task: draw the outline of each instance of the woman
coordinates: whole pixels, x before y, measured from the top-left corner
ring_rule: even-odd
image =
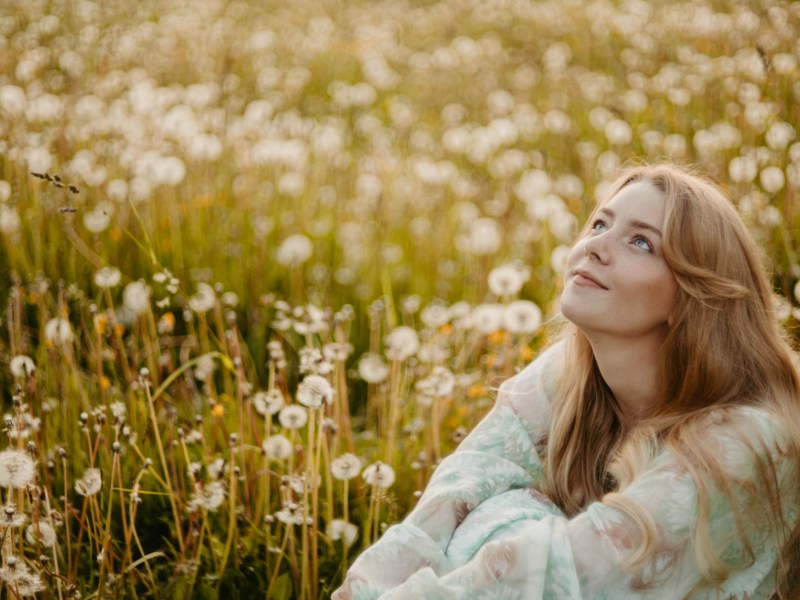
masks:
[[[413,512],[358,558],[334,599],[409,598],[759,599],[799,597],[800,548],[800,375],[774,314],[772,293],[752,238],[719,187],[669,164],[636,168],[612,186],[611,199],[599,205],[570,253],[560,311],[570,321],[561,340],[501,388],[496,406],[452,455],[442,461]]]

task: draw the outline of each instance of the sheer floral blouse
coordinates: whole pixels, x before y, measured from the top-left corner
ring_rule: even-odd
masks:
[[[778,552],[775,541],[754,523],[754,561],[744,554],[729,508],[730,499],[721,493],[712,496],[709,529],[714,551],[729,564],[738,565],[720,588],[704,585],[692,540],[698,502],[692,478],[666,447],[661,450],[636,480],[620,492],[646,509],[659,530],[659,550],[646,566],[633,572],[625,566],[635,549],[639,529],[619,510],[598,501],[576,516],[568,518],[538,490],[542,475],[540,455],[548,429],[555,361],[560,359],[564,349],[555,344],[524,370],[501,386],[496,405],[453,454],[442,461],[417,505],[403,523],[393,526],[356,560],[333,600],[401,599],[589,599],[596,600],[655,599],[766,599],[772,596]],[[709,427],[708,443],[716,445],[725,465],[745,484],[754,478],[753,455],[723,422]],[[788,483],[788,461],[780,459],[780,433],[774,418],[759,408],[741,408],[741,417],[748,420],[753,436],[760,436],[777,464],[780,484]],[[797,522],[797,502],[785,514],[790,523]]]

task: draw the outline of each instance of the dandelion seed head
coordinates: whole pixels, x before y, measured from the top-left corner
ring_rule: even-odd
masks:
[[[329,381],[324,377],[317,375],[308,375],[299,384],[296,394],[297,401],[301,404],[310,408],[320,408],[324,405],[328,405],[333,403],[335,392]]]
[[[395,477],[395,472],[390,466],[379,461],[366,467],[362,473],[362,477],[367,484],[382,489],[388,489],[394,483]]]
[[[5,205],[0,205],[0,233],[10,236],[19,232],[21,225],[21,220],[15,208]]]
[[[193,493],[192,498],[189,503],[190,509],[194,510],[201,508],[211,512],[216,512],[223,503],[225,499],[225,486],[223,481],[219,480],[213,480],[203,485],[201,489]]]
[[[52,547],[56,540],[56,533],[47,520],[40,520],[35,524],[31,524],[26,528],[25,537],[29,544],[33,545],[40,544],[45,547]]]
[[[407,326],[400,326],[392,330],[387,336],[385,341],[386,345],[386,354],[389,359],[393,360],[402,361],[407,359],[414,355],[418,350],[420,346],[419,337],[415,330]]]
[[[97,286],[101,288],[112,288],[117,286],[121,280],[121,272],[116,267],[104,267],[97,271],[94,277],[94,281]]]
[[[33,481],[35,474],[35,464],[32,458],[24,452],[16,450],[8,449],[0,452],[0,487],[11,488],[23,488]]]
[[[348,480],[357,476],[361,472],[362,462],[360,458],[355,455],[350,453],[346,453],[331,461],[331,472],[334,478],[341,480]]]
[[[49,320],[45,326],[44,334],[47,341],[54,346],[68,346],[74,339],[74,334],[68,320],[59,317]]]
[[[292,455],[293,447],[289,439],[284,436],[279,434],[275,434],[267,438],[262,444],[263,450],[268,457],[275,460],[286,460]]]
[[[12,376],[19,379],[29,378],[36,371],[36,366],[33,360],[28,355],[17,355],[12,358],[9,364],[9,366]]]
[[[291,267],[300,265],[304,263],[311,257],[313,250],[313,246],[309,238],[302,234],[293,234],[284,239],[277,250],[276,257],[277,262],[282,265]]]
[[[503,265],[492,269],[488,276],[488,285],[493,294],[499,297],[503,297],[512,296],[518,293],[527,279],[527,273],[513,265]]]
[[[265,392],[257,392],[253,397],[253,406],[258,413],[264,416],[277,414],[285,404],[284,397],[280,390],[274,388]]]
[[[191,310],[199,314],[205,313],[214,308],[216,304],[216,294],[212,286],[206,283],[200,282],[197,287],[197,292],[191,297],[189,299],[188,303]]]
[[[503,321],[506,330],[512,333],[521,334],[533,333],[541,326],[542,318],[541,310],[535,303],[525,300],[518,300],[507,304],[503,317]]]
[[[375,384],[382,383],[388,377],[389,371],[389,367],[379,355],[372,353],[365,353],[360,359],[358,365],[358,372],[360,377],[368,383]]]
[[[150,287],[142,280],[138,280],[130,283],[124,288],[123,295],[123,300],[125,307],[135,315],[141,315],[149,308],[151,291]]]
[[[296,405],[288,405],[281,409],[281,410],[278,414],[278,419],[282,427],[292,430],[299,429],[306,425],[308,418],[308,413],[303,407]]]
[[[83,477],[77,480],[74,486],[77,493],[82,496],[87,497],[97,494],[102,489],[102,474],[100,470],[96,468],[89,468],[84,473]]]
[[[358,535],[358,526],[340,519],[333,519],[326,525],[326,535],[333,541],[342,540],[345,547],[348,548],[354,543]]]

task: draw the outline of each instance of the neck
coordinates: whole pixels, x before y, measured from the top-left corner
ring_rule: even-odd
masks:
[[[657,369],[659,353],[664,337],[655,337],[635,340],[597,337],[589,340],[601,375],[619,404],[624,428],[630,430],[641,420],[649,415],[659,399],[660,394]]]

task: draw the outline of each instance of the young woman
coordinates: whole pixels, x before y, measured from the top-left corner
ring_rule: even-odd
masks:
[[[442,461],[413,512],[358,558],[334,598],[359,600],[368,598],[673,599],[787,599],[800,597],[800,380],[794,356],[775,318],[771,288],[754,241],[720,188],[673,165],[634,168],[614,185],[609,199],[598,206],[570,254],[560,309],[569,322],[561,340],[545,350],[533,364],[501,386],[496,406],[451,456]]]

